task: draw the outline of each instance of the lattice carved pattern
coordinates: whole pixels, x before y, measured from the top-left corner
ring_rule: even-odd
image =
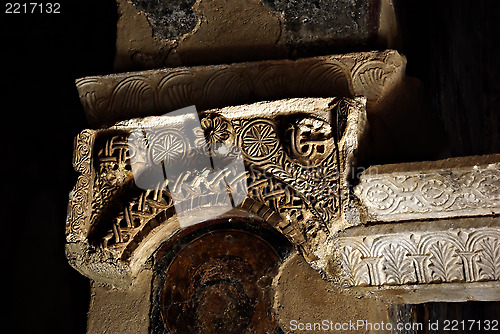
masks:
[[[183,205],[209,204],[212,199],[194,198],[201,188],[212,190],[216,193],[222,189],[210,189],[218,183],[211,181],[225,176],[232,182],[231,189],[246,187],[250,196],[240,206],[262,216],[299,246],[310,247],[325,240],[329,233],[328,223],[338,218],[340,213],[341,189],[345,185],[340,168],[347,165],[350,158],[342,146],[342,140],[348,136],[357,137],[364,127],[355,121],[364,118],[356,115],[350,119],[351,111],[364,112],[362,100],[337,99],[330,103],[333,113],[339,115],[333,124],[330,120],[330,109],[321,113],[274,115],[258,117],[237,117],[229,118],[213,110],[201,115],[202,133],[196,133],[199,129],[193,129],[195,137],[208,145],[196,144],[197,149],[189,151],[188,155],[174,152],[190,144],[173,145],[163,134],[153,138],[150,151],[143,155],[148,159],[156,159],[161,155],[165,162],[170,163],[163,155],[171,153],[174,158],[171,163],[188,164],[196,160],[197,154],[204,150],[213,142],[228,143],[240,149],[244,159],[246,171],[241,175],[230,175],[233,171],[209,173],[204,170],[188,170],[179,176],[175,183],[184,197]],[[70,202],[70,213],[68,221],[68,241],[80,233],[80,240],[88,236],[91,244],[117,252],[123,260],[127,258],[148,234],[152,230],[176,214],[169,191],[163,187],[167,180],[157,186],[157,190],[142,191],[135,186],[130,164],[135,149],[128,139],[134,124],[128,121],[111,128],[92,132],[92,140],[85,140],[85,131],[77,139],[75,158],[76,166],[84,166],[80,161],[85,161],[87,168],[78,167],[88,181],[83,188],[75,187],[74,193],[91,194],[86,204],[91,204],[92,210],[81,217],[73,218],[81,204],[77,201]],[[229,158],[232,152],[224,152]],[[166,144],[170,150],[165,152]]]
[[[299,245],[303,244],[306,236],[316,237],[318,233],[324,234],[328,231],[323,219],[332,219],[338,209],[339,198],[332,196],[322,196],[319,190],[316,198],[300,196],[294,186],[302,190],[303,194],[309,194],[315,189],[327,189],[331,192],[337,190],[338,180],[334,151],[330,153],[320,167],[316,166],[313,170],[304,167],[288,158],[280,144],[278,135],[272,121],[265,119],[259,119],[253,122],[235,122],[236,134],[241,134],[240,128],[243,124],[252,134],[240,139],[249,146],[241,145],[247,161],[247,170],[245,175],[228,177],[235,182],[243,180],[248,188],[250,198],[262,203],[285,218],[286,223],[275,226],[287,235],[293,235],[294,242]],[[173,203],[168,191],[144,191],[126,204],[114,219],[112,225],[98,243],[102,247],[116,249],[122,251],[136,235],[144,235],[141,231],[146,226],[148,231],[151,227],[146,224],[161,212],[172,211]],[[101,147],[97,148],[98,174],[95,181],[92,217],[91,222],[96,223],[98,217],[127,180],[131,181],[130,172],[130,160],[126,137],[115,135],[102,142]],[[199,194],[199,188],[210,189],[215,193],[222,191],[211,187],[220,183],[210,181],[220,179],[222,173],[231,173],[230,169],[209,174],[202,170],[195,173],[189,170],[178,177],[184,181],[175,183],[183,188],[184,199],[188,200],[192,195]],[[223,133],[229,127],[220,125],[208,128],[211,132],[207,134],[207,139],[214,138],[230,138]],[[205,125],[222,123],[223,117],[211,115],[210,119],[204,118],[200,121]],[[317,208],[322,208],[315,214],[310,213],[315,209],[308,203],[315,203]],[[319,178],[330,174],[330,178]],[[267,170],[267,176],[261,171]],[[264,139],[259,143],[259,136]],[[270,125],[262,128],[262,124]],[[272,162],[266,160],[272,157]],[[327,171],[333,167],[333,171]]]

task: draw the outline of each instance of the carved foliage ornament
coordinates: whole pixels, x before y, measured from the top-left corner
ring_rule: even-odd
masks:
[[[405,232],[381,234],[368,234],[360,236],[340,236],[338,240],[338,249],[343,275],[343,285],[348,286],[366,286],[420,284],[462,282],[500,281],[500,229],[493,227],[479,227],[477,228],[456,228],[439,231],[427,232]]]
[[[388,173],[370,173],[371,169],[361,176],[360,182],[355,189],[355,193],[366,207],[372,221],[391,221],[419,219],[490,215],[500,212],[500,164],[497,156],[496,161],[487,162],[469,167],[444,168],[422,171],[411,171]]]

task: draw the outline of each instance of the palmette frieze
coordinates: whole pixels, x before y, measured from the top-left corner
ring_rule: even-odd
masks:
[[[321,97],[342,96],[347,97],[366,96],[369,107],[383,98],[402,80],[405,70],[406,59],[395,51],[390,50],[379,52],[366,52],[289,60],[274,60],[224,65],[181,67],[112,75],[87,77],[76,80],[77,88],[88,119],[93,126],[109,126],[120,120],[153,115],[158,115],[194,104],[201,110],[260,101],[281,99],[295,97]]]
[[[401,226],[388,233],[373,233],[368,229],[353,236],[340,235],[336,242],[341,271],[340,280],[343,286],[380,286],[413,285],[441,283],[468,283],[492,281],[500,281],[500,228],[498,218],[492,218],[493,225],[464,228],[444,228],[439,230],[425,231],[406,231]]]

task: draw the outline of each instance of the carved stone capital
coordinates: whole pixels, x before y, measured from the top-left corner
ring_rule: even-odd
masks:
[[[74,167],[80,174],[70,200],[67,228],[67,255],[73,265],[83,273],[95,280],[117,284],[130,281],[162,243],[187,225],[191,227],[215,216],[234,217],[248,217],[262,221],[283,234],[312,261],[316,250],[335,230],[344,218],[343,209],[348,206],[348,179],[358,146],[367,125],[364,98],[307,98],[274,101],[209,110],[199,113],[199,124],[183,116],[163,116],[128,120],[102,130],[86,130],[76,137]],[[219,155],[220,161],[230,161],[235,149],[242,156],[245,170],[198,165],[207,144],[212,148],[211,154]],[[166,167],[175,166],[180,172],[172,179],[167,175],[155,186],[143,189],[137,176],[154,174],[155,170],[152,166]],[[146,139],[147,143],[140,149],[132,139],[134,134],[148,133],[150,124],[164,126]],[[216,212],[224,204],[220,197],[229,189],[234,204],[232,212]],[[181,223],[178,209],[185,211],[189,224]],[[246,197],[236,201],[236,195],[243,190]],[[134,159],[141,163],[131,164]]]

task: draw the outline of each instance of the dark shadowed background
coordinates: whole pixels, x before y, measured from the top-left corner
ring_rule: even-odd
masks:
[[[0,81],[2,101],[1,160],[2,248],[2,274],[7,295],[7,325],[11,333],[85,333],[89,294],[89,281],[68,265],[64,253],[64,233],[68,195],[76,180],[71,164],[74,136],[88,126],[73,82],[78,77],[112,73],[117,14],[114,0],[62,1],[61,14],[4,14],[6,2],[2,2],[1,31],[2,77]],[[440,1],[404,0],[398,7],[403,35],[402,53],[408,57],[407,74],[421,78],[434,106],[450,137],[452,155],[457,156],[500,152],[499,128],[500,76],[500,6],[498,1]],[[491,303],[468,303],[463,312],[491,311],[499,308]],[[437,304],[427,313],[446,308],[445,304]]]

